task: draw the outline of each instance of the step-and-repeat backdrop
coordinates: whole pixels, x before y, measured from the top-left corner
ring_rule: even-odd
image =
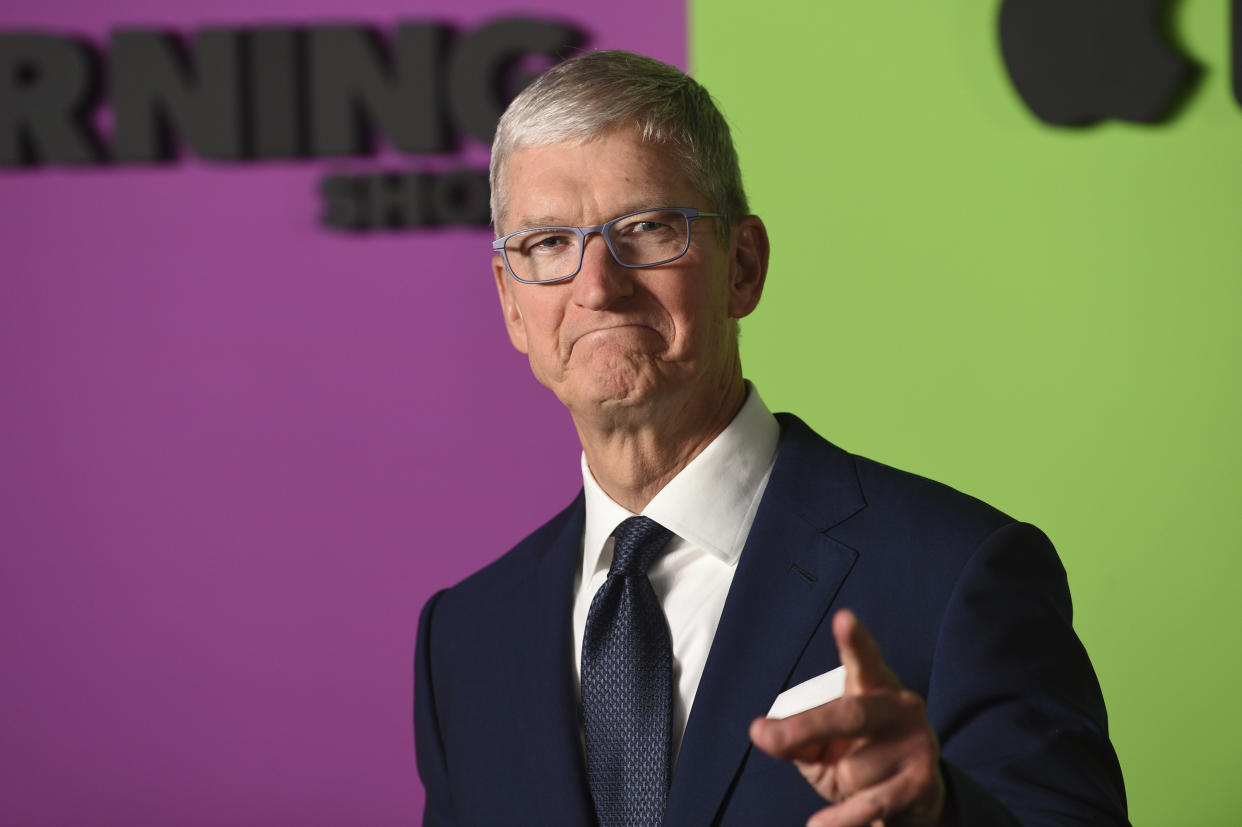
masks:
[[[568,416],[507,343],[492,285],[486,201],[487,143],[499,110],[530,76],[576,48],[625,47],[692,69],[716,95],[733,124],[753,205],[773,233],[773,267],[761,309],[743,324],[743,361],[771,407],[795,411],[843,447],[951,483],[1047,530],[1061,550],[1075,595],[1076,621],[1103,683],[1137,824],[1227,824],[1235,813],[1233,745],[1242,735],[1228,633],[1242,622],[1232,590],[1242,577],[1238,517],[1242,264],[1242,1],[1074,0],[667,2],[304,0],[9,0],[0,9],[0,824],[30,825],[411,824],[422,810],[412,746],[412,653],[417,613],[428,596],[492,559],[576,495],[578,446]]]
[[[0,332],[3,425],[0,434],[0,638],[3,642],[1,821],[7,824],[397,824],[415,821],[421,800],[412,747],[412,650],[418,611],[428,596],[492,559],[576,495],[577,444],[567,414],[534,380],[504,333],[490,268],[486,173],[488,144],[499,111],[526,79],[574,48],[628,47],[685,66],[685,8],[651,0],[604,5],[569,2],[262,0],[163,3],[19,2],[0,7]]]

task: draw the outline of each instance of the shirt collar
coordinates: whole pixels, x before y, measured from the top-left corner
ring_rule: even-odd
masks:
[[[649,502],[643,513],[687,542],[705,549],[730,566],[738,560],[775,459],[779,435],[779,424],[748,381],[746,401],[729,425]],[[593,478],[584,453],[581,459],[585,504],[582,576],[589,578],[598,566],[605,544],[618,524],[634,514],[611,499]]]

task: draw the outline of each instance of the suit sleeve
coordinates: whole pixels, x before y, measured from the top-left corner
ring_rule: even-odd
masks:
[[[940,737],[946,782],[959,825],[1127,825],[1125,792],[1118,761],[1108,737],[1106,712],[1098,682],[1086,652],[1072,628],[1072,610],[1065,572],[1049,540],[1033,526],[1012,522],[990,535],[966,563],[949,600],[938,636],[927,700],[929,719]]]
[[[431,674],[433,617],[436,605],[444,592],[440,591],[431,597],[423,609],[419,621],[415,660],[414,725],[418,771],[425,791],[423,827],[446,827],[457,824],[453,810],[443,742],[436,710],[435,689]]]

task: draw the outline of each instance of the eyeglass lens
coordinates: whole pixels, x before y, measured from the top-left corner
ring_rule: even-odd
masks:
[[[607,229],[610,245],[619,263],[632,266],[649,266],[680,257],[688,247],[690,219],[678,212],[654,210],[625,217],[612,223]],[[539,228],[514,235],[505,243],[505,254],[510,267],[518,278],[527,281],[547,281],[567,277],[578,269],[582,254],[581,243],[577,234],[570,228]]]

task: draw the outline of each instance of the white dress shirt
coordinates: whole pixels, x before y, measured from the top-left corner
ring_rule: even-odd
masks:
[[[731,423],[651,500],[642,513],[675,534],[647,573],[668,621],[673,653],[672,756],[675,760],[733,576],[773,466],[779,439],[779,425],[749,382],[747,399]],[[614,529],[624,520],[635,515],[611,499],[593,478],[584,453],[581,460],[585,501],[585,514],[581,566],[576,580],[573,618],[575,682],[580,686],[582,643],[591,600],[605,581],[612,559]]]

